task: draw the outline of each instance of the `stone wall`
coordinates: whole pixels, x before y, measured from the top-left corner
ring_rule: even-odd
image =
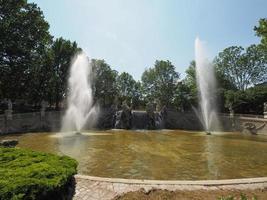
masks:
[[[23,132],[48,131],[60,131],[61,119],[63,112],[52,111],[43,113],[39,112],[29,113],[16,114],[12,114],[12,118],[10,118],[5,115],[0,115],[0,134]],[[262,118],[250,117],[245,117],[239,116],[231,117],[228,115],[222,115],[218,116],[222,125],[221,130],[230,131],[241,131],[247,133],[267,135],[267,119]],[[201,130],[203,130],[202,126],[197,116],[193,113],[186,113],[171,111],[167,111],[166,115],[164,119],[164,129],[170,129]],[[114,109],[102,109],[99,115],[98,121],[95,128],[104,129],[109,129],[114,128],[115,122],[115,115],[116,113]],[[146,129],[146,119],[145,121],[146,111],[133,111],[133,124],[132,129]]]
[[[54,112],[45,112],[44,114],[40,112],[14,114],[13,113],[11,118],[10,118],[5,115],[0,115],[0,134],[10,133],[25,132],[46,131],[57,131],[60,129],[61,121],[61,112],[57,112],[53,111]]]
[[[252,134],[267,135],[267,119],[265,118],[261,118],[243,117],[235,117],[233,127],[234,125],[234,130],[236,130],[241,131],[245,133]]]
[[[189,112],[187,113],[185,112],[167,111],[167,113],[165,119],[165,128],[170,129],[177,129],[196,130],[201,130],[203,129],[201,124],[198,118],[195,113]]]

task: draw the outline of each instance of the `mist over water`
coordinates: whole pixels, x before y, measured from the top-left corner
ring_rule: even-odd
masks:
[[[62,120],[61,132],[69,132],[74,131],[79,132],[85,128],[90,128],[96,120],[98,111],[98,107],[94,105],[93,101],[92,86],[92,68],[89,62],[88,57],[83,53],[79,53],[76,57],[73,62],[70,69],[70,75],[68,81],[68,86],[69,90],[67,100],[67,109],[64,116]]]
[[[202,123],[205,130],[206,131],[218,130],[220,127],[217,115],[216,92],[217,86],[214,69],[213,65],[209,62],[206,50],[205,51],[204,43],[198,38],[196,38],[195,43],[195,51],[196,71],[196,75],[198,91],[200,110],[200,118]]]

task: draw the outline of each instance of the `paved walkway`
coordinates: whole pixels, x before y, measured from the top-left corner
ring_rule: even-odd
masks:
[[[74,198],[74,200],[110,200],[117,196],[130,191],[136,191],[142,188],[146,191],[153,189],[166,189],[171,191],[178,190],[207,190],[230,189],[236,189],[240,190],[253,189],[262,189],[267,187],[267,177],[259,178],[245,179],[241,179],[205,181],[160,181],[121,179],[103,178],[87,176],[79,175],[75,175],[76,183],[76,188]]]

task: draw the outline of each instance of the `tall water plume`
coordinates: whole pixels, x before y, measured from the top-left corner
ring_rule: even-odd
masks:
[[[207,54],[202,41],[198,38],[196,38],[195,43],[195,50],[196,72],[196,77],[197,81],[198,93],[200,109],[200,118],[204,127],[205,131],[208,132],[215,130],[218,130],[219,126],[219,123],[217,115],[216,102],[216,81],[214,69],[213,65],[209,62]]]
[[[67,98],[67,109],[63,118],[62,123],[61,132],[69,132],[73,131],[80,132],[83,128],[88,128],[96,121],[98,111],[98,107],[94,105],[93,101],[92,86],[92,68],[89,62],[88,57],[83,53],[79,53],[76,57],[73,62],[70,69],[70,75],[68,81],[68,86],[69,90]]]

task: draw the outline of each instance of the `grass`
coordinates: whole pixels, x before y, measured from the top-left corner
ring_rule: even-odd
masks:
[[[16,148],[0,148],[0,200],[14,200],[25,199],[29,200],[34,199],[62,199],[64,195],[63,193],[70,184],[73,176],[76,172],[77,162],[73,159],[66,156],[58,156],[51,154]]]

